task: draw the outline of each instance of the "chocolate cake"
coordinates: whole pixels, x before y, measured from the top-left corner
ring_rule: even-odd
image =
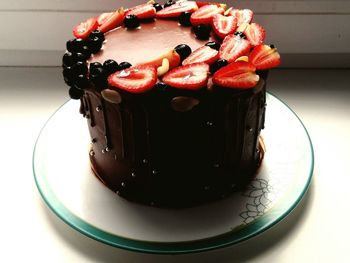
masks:
[[[264,45],[265,30],[258,23],[251,23],[253,13],[249,10],[228,9],[225,5],[191,1],[168,1],[164,6],[152,1],[129,9],[122,8],[110,13],[105,13],[96,18],[91,18],[77,26],[73,31],[76,38],[67,42],[67,50],[63,58],[63,73],[65,81],[70,87],[69,92],[71,98],[81,100],[80,113],[88,119],[88,127],[91,137],[90,161],[93,172],[110,189],[126,199],[134,202],[163,207],[188,207],[219,199],[243,188],[255,175],[263,156],[259,138],[260,132],[264,127],[266,99],[266,84],[268,69],[279,65],[279,55],[274,45]]]

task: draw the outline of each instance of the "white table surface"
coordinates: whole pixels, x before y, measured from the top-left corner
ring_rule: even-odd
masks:
[[[0,161],[1,165],[0,202],[1,209],[0,224],[1,245],[0,262],[247,262],[350,262],[350,229],[349,225],[350,211],[350,168],[349,164],[350,140],[350,86],[349,82],[350,70],[275,70],[270,76],[268,89],[288,104],[301,118],[308,130],[314,145],[315,157],[315,168],[312,183],[309,190],[297,208],[286,218],[271,229],[256,237],[234,246],[204,253],[173,256],[144,254],[127,251],[108,246],[93,240],[72,229],[51,212],[40,197],[34,182],[32,168],[32,154],[35,141],[41,128],[53,112],[68,99],[67,88],[62,81],[59,68],[0,68],[0,130],[1,140]]]

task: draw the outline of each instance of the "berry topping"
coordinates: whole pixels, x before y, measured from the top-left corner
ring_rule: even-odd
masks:
[[[188,45],[184,44],[179,44],[181,45],[176,46],[174,50],[179,54],[181,61],[182,61],[188,57],[192,52],[192,50]]]
[[[230,63],[235,61],[238,57],[248,54],[250,50],[251,46],[250,42],[247,40],[233,34],[226,36],[219,50],[220,58],[226,60]]]
[[[97,62],[92,62],[94,63],[90,63],[89,68],[90,73],[94,71],[95,68],[101,68],[102,70],[103,67],[101,63]]]
[[[225,16],[221,14],[218,14],[214,15],[212,24],[215,34],[221,38],[225,38],[228,35],[235,32],[235,31],[237,27],[237,20],[235,17],[231,16]]]
[[[280,56],[276,48],[266,45],[257,45],[253,50],[249,56],[250,62],[255,65],[255,67],[259,70],[263,70],[271,68],[276,67],[280,64]]]
[[[138,5],[138,6],[131,8],[126,12],[126,15],[133,15],[137,16],[138,19],[149,19],[154,18],[156,14],[156,10],[152,3],[148,3],[146,4]]]
[[[232,9],[230,13],[231,16],[236,17],[237,21],[237,26],[239,26],[245,23],[249,24],[252,20],[253,16],[253,12],[249,9],[241,9],[243,10],[236,9]]]
[[[161,5],[158,3],[154,3],[153,6],[155,8],[156,12],[157,12],[163,9],[162,5]]]
[[[207,85],[209,69],[209,65],[205,63],[195,63],[175,68],[167,73],[163,78],[163,82],[173,87],[183,89],[197,90]]]
[[[99,30],[95,30],[93,31],[92,31],[89,37],[90,38],[96,37],[101,41],[99,42],[103,42],[105,39],[104,33]]]
[[[177,2],[174,0],[169,0],[165,2],[164,7],[165,8],[175,4]]]
[[[109,75],[119,70],[120,70],[119,64],[115,61],[111,59],[107,60],[103,63],[103,68],[106,74]]]
[[[86,63],[81,61],[79,61],[71,67],[72,73],[75,76],[82,74],[85,75],[87,74],[88,70]]]
[[[85,42],[83,46],[76,52],[78,52],[82,54],[83,54],[83,55],[87,60],[91,55],[92,53],[87,43]]]
[[[165,8],[157,12],[156,17],[161,18],[165,18],[178,17],[184,12],[191,12],[191,13],[197,10],[199,8],[198,7],[195,1],[186,1],[182,2],[176,2],[170,5],[171,6],[164,5]],[[173,1],[167,1],[170,2],[175,2]]]
[[[226,11],[221,7],[216,6],[218,5],[206,5],[200,8],[191,15],[191,20],[192,25],[207,24],[211,24],[212,22],[213,16],[216,14],[222,14]]]
[[[104,71],[102,67],[92,67],[94,68],[90,69],[90,79],[93,83],[94,84],[96,89],[99,90],[105,89],[107,86],[108,85],[106,76]]]
[[[132,67],[132,65],[128,62],[121,62],[119,65],[120,70],[125,69]]]
[[[100,26],[106,22],[113,14],[115,12],[108,12],[100,14],[97,18],[98,25]]]
[[[141,63],[143,65],[148,65],[153,66],[157,68],[161,66],[162,66],[163,60],[164,59],[166,58],[168,60],[170,69],[175,67],[179,65],[181,61],[181,55],[177,53],[175,49],[171,49],[169,50],[157,57],[148,61]]]
[[[183,26],[191,26],[191,20],[190,22],[191,14],[193,13],[189,12],[182,12],[179,18],[179,23]]]
[[[218,70],[213,76],[213,83],[220,86],[228,88],[251,88],[255,86],[259,80],[259,76],[255,74],[255,70],[256,70],[255,66],[251,63],[242,61],[238,61],[230,64]]]
[[[212,41],[207,43],[206,42],[205,46],[209,46],[209,47],[218,51],[219,51],[220,47],[220,44],[216,42]]]
[[[159,82],[155,85],[155,89],[158,91],[164,92],[166,89],[167,91],[168,85],[163,82]]]
[[[84,40],[79,38],[75,39],[72,39],[67,41],[66,44],[66,48],[69,52],[74,53],[80,52],[78,51],[81,50],[82,46],[86,45],[85,44]]]
[[[139,19],[135,15],[131,14],[129,15],[127,15],[124,20],[124,25],[126,28],[133,29],[139,27],[140,25]]]
[[[204,46],[199,48],[192,53],[184,60],[182,64],[184,65],[202,62],[209,64],[211,64],[218,60],[219,56],[219,52],[216,50],[206,45]]]
[[[101,22],[103,23],[99,25],[98,30],[104,33],[109,31],[113,29],[122,25],[124,19],[125,13],[125,12],[123,8],[119,8],[117,11],[113,12],[112,13],[112,14],[108,16],[106,15],[105,19]]]
[[[76,77],[74,87],[78,88],[79,89],[86,89],[89,85],[89,81],[87,77],[86,76],[86,75],[81,74]]]
[[[76,100],[80,99],[84,92],[83,90],[75,88],[76,87],[71,87],[69,90],[69,94],[70,98]]]
[[[77,38],[85,39],[89,36],[91,32],[97,29],[98,25],[96,18],[89,18],[89,19],[85,21],[74,27],[73,31],[73,35]]]
[[[255,46],[261,44],[263,44],[265,37],[265,29],[260,25],[256,23],[251,23],[253,24],[248,25],[245,31],[244,32],[251,44],[251,45]]]
[[[228,63],[225,59],[220,59],[218,60],[210,66],[210,71],[212,74],[219,70],[221,68],[229,64]]]
[[[195,25],[193,29],[195,34],[198,39],[203,40],[208,40],[209,38],[211,29],[210,28],[208,25],[201,24],[199,25]]]
[[[69,67],[73,65],[75,63],[76,63],[75,57],[71,52],[67,52],[63,55],[62,59],[62,63],[64,67]]]
[[[146,66],[140,65],[142,66],[137,66],[116,72],[108,77],[108,82],[110,85],[132,93],[142,93],[147,91],[151,89],[156,84],[157,78],[156,68],[152,66]]]

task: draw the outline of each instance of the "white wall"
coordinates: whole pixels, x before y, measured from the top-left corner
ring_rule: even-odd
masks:
[[[283,55],[283,66],[288,67],[350,67],[350,1],[346,0],[295,0],[291,1],[281,0],[243,0],[239,1],[223,1],[234,7],[243,8],[250,8],[255,11],[255,20],[263,25],[267,31],[267,42],[275,44]],[[81,21],[105,11],[113,10],[121,6],[127,7],[145,2],[145,0],[130,1],[102,0],[0,0],[0,22],[3,27],[0,36],[0,66],[24,66],[28,65],[41,66],[55,66],[61,63],[61,56],[64,50],[66,40],[72,38],[71,31],[74,25]]]

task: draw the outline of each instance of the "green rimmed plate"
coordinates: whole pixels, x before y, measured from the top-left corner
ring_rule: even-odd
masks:
[[[298,203],[307,190],[313,173],[313,151],[311,141],[305,128],[297,116],[285,104],[268,93],[267,98],[266,128],[262,134],[267,150],[260,170],[245,192],[237,193],[226,199],[199,207],[176,210],[169,210],[143,206],[128,202],[109,190],[96,179],[90,169],[88,154],[89,150],[89,136],[86,121],[78,114],[79,102],[70,101],[63,105],[48,121],[39,135],[33,154],[33,169],[37,187],[48,206],[65,222],[78,231],[94,239],[116,247],[142,252],[170,254],[199,252],[229,246],[250,238],[266,230],[284,218]]]

